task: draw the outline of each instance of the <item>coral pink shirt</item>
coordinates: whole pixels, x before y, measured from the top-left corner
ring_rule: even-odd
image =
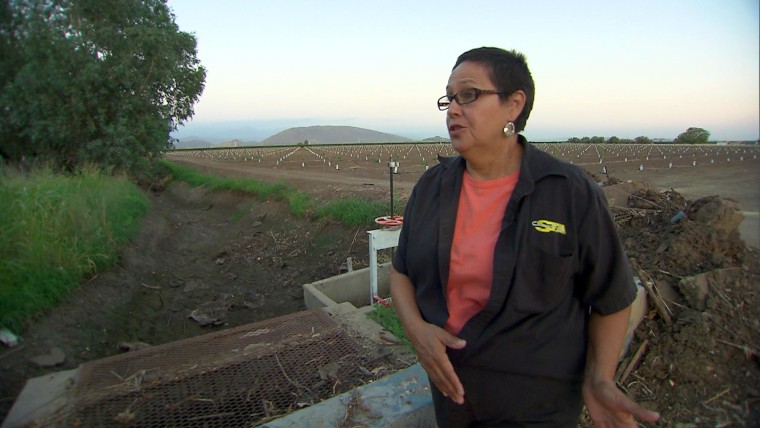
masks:
[[[495,245],[500,232],[502,220],[507,203],[519,178],[519,170],[509,176],[490,181],[476,181],[465,171],[460,196],[450,258],[450,267],[446,295],[449,317],[444,327],[449,333],[456,335],[470,318],[484,308],[490,295],[493,277],[493,257]]]

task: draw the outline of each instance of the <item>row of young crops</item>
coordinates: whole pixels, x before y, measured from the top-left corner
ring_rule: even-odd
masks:
[[[175,157],[191,157],[227,161],[239,161],[255,163],[257,167],[281,169],[328,169],[337,171],[386,170],[393,161],[398,168],[410,173],[420,172],[437,163],[437,156],[452,156],[456,154],[449,143],[401,143],[395,144],[333,145],[267,147],[247,147],[215,149],[178,150],[171,153]],[[692,167],[741,162],[757,162],[760,154],[760,146],[677,145],[595,144],[580,144],[534,143],[536,147],[564,160],[594,169],[593,165],[613,165],[617,168],[650,169]]]

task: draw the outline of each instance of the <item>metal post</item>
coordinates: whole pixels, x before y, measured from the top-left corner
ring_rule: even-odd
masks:
[[[393,216],[394,214],[394,197],[393,178],[394,172],[398,167],[398,162],[390,161],[388,165],[389,165],[390,185],[390,215]]]

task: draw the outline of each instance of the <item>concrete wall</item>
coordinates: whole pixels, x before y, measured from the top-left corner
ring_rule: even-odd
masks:
[[[437,428],[427,374],[418,363],[408,368],[395,373],[387,377],[357,388],[314,405],[291,413],[279,419],[260,425],[259,428],[287,428],[294,427],[331,428],[345,426],[403,428],[413,427],[422,428]]]
[[[370,305],[370,271],[368,267],[359,270],[327,278],[303,285],[305,306],[310,309],[331,306],[339,303],[348,302],[358,308]],[[390,263],[378,264],[378,293],[380,297],[388,297],[390,284]]]

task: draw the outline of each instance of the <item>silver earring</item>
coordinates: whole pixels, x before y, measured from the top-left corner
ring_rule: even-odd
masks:
[[[503,130],[505,137],[510,137],[514,135],[515,135],[515,127],[514,123],[510,121],[506,125]]]

